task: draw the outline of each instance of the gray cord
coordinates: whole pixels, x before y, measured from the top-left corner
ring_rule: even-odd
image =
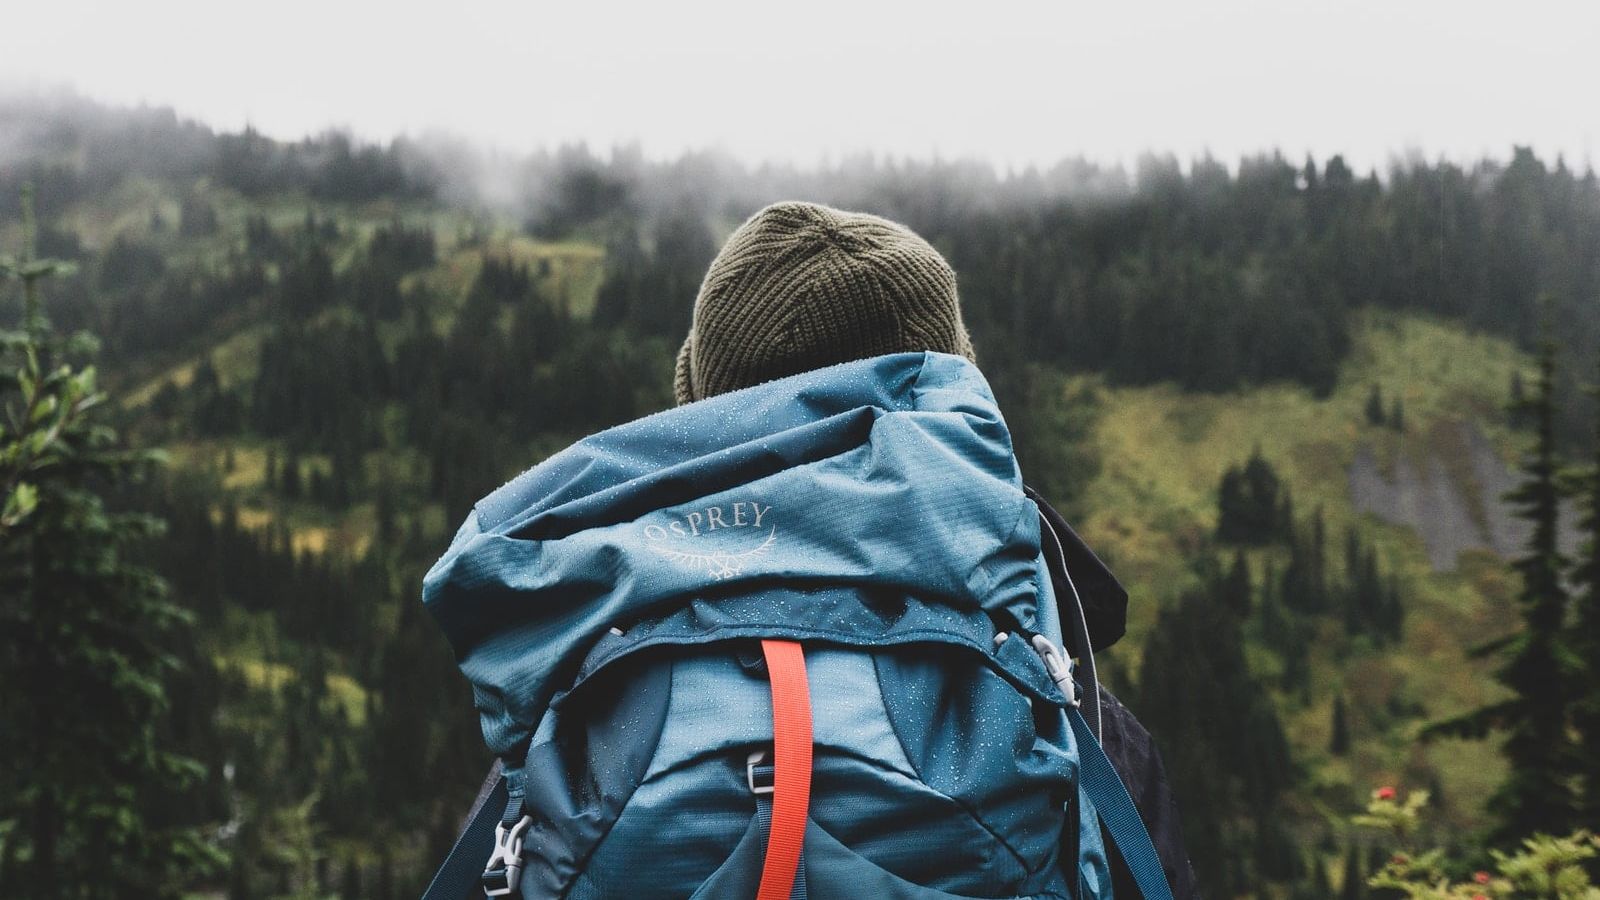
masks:
[[[1097,671],[1087,626],[1086,613],[1078,590],[1067,569],[1063,544],[1048,517],[1041,515],[1040,520],[1050,536],[1062,565],[1062,572],[1071,591],[1077,611],[1075,634],[1082,651],[1089,682],[1084,688],[1089,700],[1090,720],[1097,739],[1103,741],[1101,707],[1098,689]]]

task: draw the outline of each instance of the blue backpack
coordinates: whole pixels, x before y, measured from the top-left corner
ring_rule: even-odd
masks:
[[[1022,486],[1007,430],[983,376],[964,358],[915,352],[847,363],[680,407],[593,435],[538,465],[480,501],[424,582],[424,602],[452,642],[500,768],[424,900],[458,900],[478,894],[532,898],[882,898],[886,900],[1110,897],[1108,834],[1146,898],[1171,897],[1145,828],[1080,709],[1081,690],[1065,652],[1046,551],[1061,565],[1060,539]],[[1074,630],[1085,627],[1077,596],[1064,598]]]

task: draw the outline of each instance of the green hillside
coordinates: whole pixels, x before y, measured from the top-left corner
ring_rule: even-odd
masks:
[[[1084,492],[1082,530],[1091,545],[1104,550],[1132,593],[1129,637],[1113,651],[1112,666],[1123,682],[1137,669],[1139,648],[1162,603],[1195,578],[1189,558],[1216,532],[1218,478],[1258,446],[1286,479],[1299,511],[1322,508],[1330,537],[1355,527],[1377,547],[1384,565],[1401,575],[1406,606],[1404,637],[1397,647],[1338,649],[1332,623],[1323,623],[1330,640],[1314,645],[1310,699],[1278,692],[1285,723],[1299,758],[1313,769],[1308,797],[1338,808],[1378,784],[1428,784],[1436,779],[1456,824],[1469,829],[1484,822],[1482,803],[1504,772],[1491,744],[1445,741],[1420,746],[1415,738],[1423,722],[1483,705],[1495,692],[1481,661],[1468,661],[1465,650],[1512,628],[1513,579],[1502,562],[1486,553],[1466,553],[1456,573],[1434,573],[1416,533],[1354,512],[1346,473],[1358,446],[1368,443],[1390,461],[1398,454],[1447,456],[1459,450],[1446,424],[1468,422],[1486,433],[1509,461],[1524,441],[1505,425],[1504,396],[1513,372],[1530,369],[1526,356],[1505,342],[1432,319],[1373,312],[1362,317],[1335,390],[1324,399],[1294,385],[1274,385],[1223,395],[1190,393],[1165,385],[1143,388],[1098,388],[1102,400],[1093,439],[1101,460],[1100,472]],[[1369,424],[1362,411],[1374,383],[1401,394],[1408,424],[1403,434]],[[1328,755],[1332,699],[1341,693],[1350,705],[1356,750],[1344,759]],[[1258,579],[1270,556],[1282,570],[1285,553],[1274,548],[1248,551]],[[1269,680],[1283,665],[1275,655],[1258,647],[1251,658]],[[1227,715],[1227,698],[1216,698],[1219,715]]]
[[[1345,473],[1358,446],[1368,444],[1390,461],[1397,454],[1448,455],[1455,450],[1442,424],[1466,422],[1483,431],[1510,461],[1520,440],[1505,424],[1504,397],[1514,371],[1529,369],[1527,357],[1504,340],[1469,332],[1457,324],[1408,314],[1372,311],[1360,317],[1333,393],[1321,398],[1305,387],[1284,382],[1225,393],[1190,392],[1174,386],[1114,387],[1095,375],[1074,378],[1064,394],[1068,405],[1087,388],[1096,398],[1089,447],[1099,466],[1075,504],[1087,512],[1078,523],[1091,544],[1106,555],[1133,595],[1128,637],[1102,662],[1113,682],[1131,690],[1143,641],[1161,605],[1196,580],[1191,560],[1215,532],[1220,474],[1258,448],[1282,473],[1302,513],[1320,506],[1330,536],[1355,526],[1379,549],[1384,565],[1404,578],[1407,616],[1404,640],[1396,648],[1313,649],[1314,690],[1308,699],[1279,691],[1281,710],[1298,759],[1310,769],[1304,810],[1329,817],[1379,781],[1433,784],[1449,802],[1449,820],[1468,830],[1482,823],[1482,801],[1504,773],[1492,744],[1444,741],[1420,747],[1415,737],[1423,722],[1477,706],[1494,693],[1481,664],[1469,662],[1465,649],[1510,627],[1511,576],[1499,560],[1469,554],[1455,574],[1433,573],[1414,532],[1353,512]],[[604,248],[580,241],[542,242],[490,224],[389,204],[338,211],[353,255],[365,232],[396,219],[433,221],[440,230],[477,228],[478,239],[457,246],[441,239],[438,264],[406,276],[433,293],[432,322],[444,334],[471,292],[486,257],[550,265],[552,282],[575,316],[589,316],[604,270]],[[363,556],[376,536],[377,520],[370,501],[335,510],[316,504],[287,502],[265,484],[267,453],[274,442],[253,437],[198,439],[177,433],[163,442],[178,470],[218,481],[247,530],[285,523],[297,551]],[[255,377],[261,342],[271,328],[246,318],[219,332],[198,336],[175,361],[129,379],[122,403],[135,419],[165,390],[188,388],[200,360],[211,360],[225,389],[247,390]],[[418,451],[403,444],[365,453],[362,465],[373,476],[425,477]],[[1374,383],[1403,399],[1408,423],[1404,434],[1369,425],[1362,408]],[[1330,705],[1341,693],[1351,705],[1358,750],[1345,758],[1329,757]],[[243,667],[255,684],[278,684],[292,673],[226,649],[217,657],[224,668]],[[442,533],[458,512],[431,502],[414,511],[430,533]],[[501,473],[506,478],[561,446],[559,439],[532,443]],[[1283,665],[1273,653],[1258,647],[1250,657],[1269,682]],[[1258,577],[1270,557],[1282,567],[1284,550],[1269,547],[1248,553]],[[302,455],[307,470],[330,470],[326,454]],[[292,228],[306,215],[287,210],[278,219]],[[250,205],[223,194],[218,207]],[[122,218],[145,227],[143,215],[124,214]],[[360,689],[341,675],[342,692]],[[1219,715],[1227,715],[1226,698],[1216,698]]]
[[[443,162],[406,146],[361,147],[335,134],[291,145],[99,110],[116,122],[98,129],[63,127],[27,164],[0,168],[0,249],[22,241],[12,199],[25,181],[40,186],[40,251],[77,264],[46,289],[46,310],[59,328],[96,334],[114,422],[132,444],[165,449],[170,464],[118,502],[160,515],[170,526],[147,550],[194,622],[164,728],[206,772],[164,815],[206,828],[227,864],[184,887],[213,896],[411,897],[446,849],[486,762],[468,688],[418,598],[420,578],[477,497],[576,439],[669,405],[672,365],[704,268],[734,222],[778,196],[806,196],[898,217],[928,237],[955,266],[978,355],[1012,427],[1022,467],[1106,559],[1132,592],[1128,635],[1099,661],[1105,677],[1162,741],[1210,896],[1316,896],[1341,857],[1370,849],[1344,823],[1372,787],[1393,783],[1435,791],[1439,843],[1474,844],[1492,823],[1484,805],[1507,774],[1495,741],[1420,740],[1422,726],[1497,699],[1493,664],[1468,650],[1516,628],[1519,579],[1502,558],[1476,549],[1439,568],[1420,532],[1356,510],[1350,467],[1370,455],[1381,474],[1414,469],[1483,527],[1506,517],[1480,472],[1514,462],[1531,437],[1504,412],[1544,316],[1564,343],[1559,431],[1570,455],[1586,453],[1592,408],[1575,398],[1600,343],[1600,254],[1571,251],[1600,233],[1600,184],[1522,152],[1468,172],[1443,163],[1359,176],[1337,158],[1296,167],[1275,156],[1167,172],[1088,199],[1029,175],[986,179],[937,163],[800,174],[598,157],[577,149],[526,161],[524,196],[510,202],[475,201]],[[1260,475],[1280,489],[1251,535],[1227,523],[1228,484]],[[1223,726],[1209,735],[1180,731],[1149,674],[1217,675],[1178,686],[1182,701]],[[1192,626],[1240,671],[1219,673],[1170,657],[1173,647],[1210,658],[1211,644],[1186,645],[1171,632]],[[1258,778],[1226,733],[1236,719],[1274,771]],[[170,150],[130,159],[101,144],[124,132]],[[19,303],[0,290],[0,324],[13,325]],[[1454,242],[1440,250],[1435,215],[1448,213]]]

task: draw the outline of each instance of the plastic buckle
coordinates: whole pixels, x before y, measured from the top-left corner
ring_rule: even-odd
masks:
[[[1035,634],[1030,643],[1043,662],[1049,675],[1074,708],[1080,706],[1081,698],[1079,689],[1073,678],[1073,663],[1064,651],[1043,635]]]
[[[495,832],[495,847],[480,879],[486,897],[507,896],[517,892],[523,863],[523,836],[531,824],[531,817],[525,815],[508,829],[504,822],[497,824]]]
[[[770,794],[775,792],[775,773],[771,770],[772,754],[766,750],[758,750],[749,754],[746,767],[747,775],[747,784],[752,794]],[[757,768],[769,768],[767,772],[758,778]]]

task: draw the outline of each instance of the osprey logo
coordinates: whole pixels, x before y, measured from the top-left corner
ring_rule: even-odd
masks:
[[[688,512],[666,523],[645,525],[643,532],[648,545],[661,554],[678,562],[705,566],[712,579],[721,580],[740,575],[748,561],[769,551],[776,541],[776,524],[765,520],[773,507],[753,501],[740,501]]]

